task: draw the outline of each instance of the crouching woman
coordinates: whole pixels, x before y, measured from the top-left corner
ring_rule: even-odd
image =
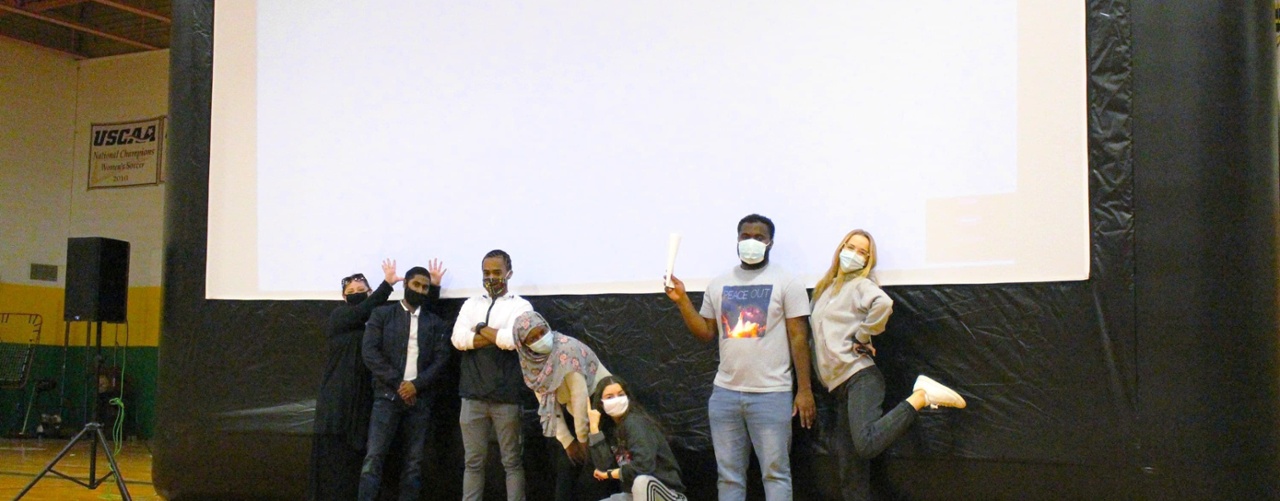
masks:
[[[684,486],[680,478],[680,470],[661,427],[653,418],[629,398],[630,389],[625,381],[616,376],[607,376],[598,382],[592,394],[592,406],[588,411],[590,433],[589,440],[593,463],[598,466],[593,476],[598,480],[620,479],[623,491],[608,498],[608,501],[685,501]],[[602,420],[601,409],[609,417]]]

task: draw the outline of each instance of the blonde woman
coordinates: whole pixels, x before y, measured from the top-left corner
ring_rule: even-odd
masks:
[[[884,377],[872,359],[876,352],[871,338],[883,332],[892,311],[892,301],[878,285],[875,279],[876,252],[874,240],[868,232],[858,229],[847,234],[836,249],[829,269],[815,287],[810,320],[814,339],[814,360],[820,380],[835,397],[838,415],[838,435],[842,437],[842,445],[836,448],[839,459],[843,497],[846,501],[870,499],[869,462],[907,431],[920,409],[927,405],[962,408],[966,405],[964,399],[952,390],[923,375],[918,377],[911,395],[887,413],[881,411],[885,393]]]

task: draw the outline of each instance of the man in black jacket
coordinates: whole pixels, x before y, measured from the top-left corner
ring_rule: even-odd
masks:
[[[376,290],[371,291],[367,280],[359,273],[343,278],[340,285],[345,302],[330,313],[327,333],[328,357],[319,393],[316,400],[311,470],[307,499],[311,501],[349,501],[357,498],[360,475],[366,449],[373,396],[370,373],[363,360],[361,347],[366,324],[374,309],[385,304],[393,290],[393,286],[403,280],[396,272],[396,261],[388,259],[383,261],[384,280]],[[431,285],[427,305],[436,304],[444,271],[443,264],[433,259],[429,267]]]
[[[430,416],[431,405],[452,350],[444,320],[423,308],[430,285],[428,271],[421,267],[414,267],[405,273],[405,298],[399,302],[375,309],[367,323],[362,345],[363,359],[372,374],[374,398],[369,430],[368,450],[362,467],[358,499],[371,501],[377,498],[385,458],[398,433],[402,440],[404,463],[399,492],[400,500],[418,500],[421,489],[421,465]]]

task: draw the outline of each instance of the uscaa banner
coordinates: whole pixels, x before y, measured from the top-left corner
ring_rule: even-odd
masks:
[[[158,184],[161,179],[163,156],[165,116],[141,121],[101,124],[91,124],[91,143],[89,159],[88,189],[121,187]]]

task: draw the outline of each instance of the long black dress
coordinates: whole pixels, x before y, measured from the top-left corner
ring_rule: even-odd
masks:
[[[393,286],[384,281],[366,300],[357,305],[344,304],[334,309],[330,315],[327,335],[328,357],[325,371],[316,403],[311,473],[308,489],[308,500],[352,500],[357,498],[360,471],[366,445],[372,402],[371,376],[361,357],[361,343],[365,330],[365,324],[375,308],[385,303],[393,290]],[[428,300],[433,302],[439,295],[439,287],[430,287]]]

